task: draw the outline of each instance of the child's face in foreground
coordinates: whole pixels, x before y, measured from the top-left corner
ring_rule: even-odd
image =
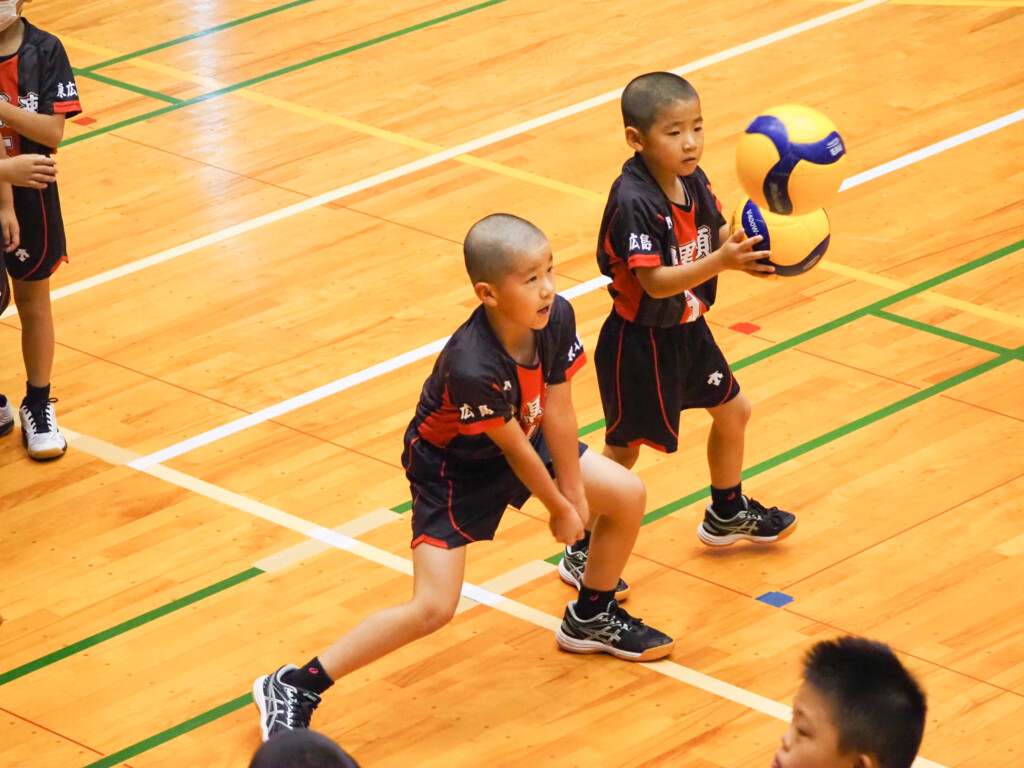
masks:
[[[704,144],[703,121],[699,99],[674,100],[658,110],[655,122],[646,133],[640,134],[641,152],[646,162],[672,174],[686,176],[695,171],[702,156]]]
[[[555,294],[555,276],[553,268],[553,256],[549,243],[544,243],[519,255],[516,259],[514,271],[506,275],[495,291],[498,311],[513,323],[536,330],[543,329],[548,323]]]
[[[839,750],[839,733],[825,699],[814,687],[804,682],[794,698],[793,717],[790,727],[783,735],[771,768],[852,768],[861,764],[859,755],[844,753]]]

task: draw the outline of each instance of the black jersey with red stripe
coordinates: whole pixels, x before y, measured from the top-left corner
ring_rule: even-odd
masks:
[[[570,379],[585,361],[585,354],[576,332],[574,312],[569,301],[556,295],[548,324],[542,330],[534,331],[539,362],[533,366],[521,365],[506,351],[492,330],[483,306],[478,307],[469,318],[451,337],[438,357],[430,376],[425,382],[409,432],[443,451],[461,467],[470,462],[493,460],[502,456],[501,449],[483,433],[516,418],[536,448],[539,441],[548,385],[562,383]]]
[[[77,86],[69,59],[61,42],[57,37],[36,27],[23,18],[24,30],[22,43],[14,54],[0,58],[0,98],[29,111],[41,114],[62,114],[71,117],[82,113]],[[56,148],[44,146],[16,133],[11,127],[0,123],[0,130],[9,155],[28,154],[51,154]]]
[[[679,177],[687,196],[686,205],[671,202],[648,170],[640,154],[636,155],[624,164],[621,174],[612,185],[600,230],[597,255],[600,271],[613,280],[609,288],[616,312],[626,319],[643,326],[670,327],[695,320],[704,314],[714,302],[717,289],[717,276],[684,292],[667,298],[657,299],[646,293],[633,271],[637,267],[671,266],[689,263],[705,257],[720,246],[720,229],[726,223],[721,207],[704,172],[698,167],[691,175]]]

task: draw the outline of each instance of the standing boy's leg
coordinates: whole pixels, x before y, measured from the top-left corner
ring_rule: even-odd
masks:
[[[13,280],[13,292],[22,326],[22,348],[27,377],[27,392],[19,410],[25,444],[31,459],[46,460],[58,458],[66,452],[67,444],[57,427],[55,411],[50,401],[50,379],[54,359],[55,337],[50,298],[50,284],[48,278],[41,280]]]
[[[646,501],[646,490],[640,478],[604,456],[587,451],[579,459],[588,504],[597,520],[592,532],[578,599],[567,606],[563,621],[556,634],[558,645],[564,650],[577,653],[605,652],[622,659],[633,661],[649,661],[667,656],[674,646],[674,640],[661,632],[645,625],[619,607],[615,595],[622,571],[632,551],[641,524]]]
[[[712,546],[725,546],[743,539],[756,542],[772,542],[786,537],[796,529],[796,516],[777,507],[767,508],[742,493],[742,475],[746,427],[751,415],[751,404],[741,391],[726,403],[706,409],[713,420],[707,443],[707,453],[711,482],[712,501],[706,508],[704,519],[698,529],[698,536],[703,543]]]
[[[320,694],[343,676],[401,647],[442,627],[452,619],[458,604],[465,571],[465,547],[445,549],[421,543],[413,549],[413,597],[409,602],[380,610],[366,617],[319,656],[300,668],[288,664],[269,675],[258,677],[253,686],[253,696],[261,715],[261,725],[264,741],[280,731],[309,727],[310,718],[320,699]]]

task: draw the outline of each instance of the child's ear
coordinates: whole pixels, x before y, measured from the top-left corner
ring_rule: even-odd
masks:
[[[493,285],[486,282],[478,282],[474,284],[474,291],[480,301],[484,304],[491,307],[497,306],[497,295]]]
[[[628,126],[625,130],[626,143],[633,149],[638,152],[642,152],[644,148],[644,137],[641,131],[634,127]]]
[[[862,753],[857,755],[854,763],[853,764],[853,768],[880,768],[878,761],[876,760],[874,756]]]

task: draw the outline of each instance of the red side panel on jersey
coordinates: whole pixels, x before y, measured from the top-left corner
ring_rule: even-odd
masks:
[[[459,432],[459,415],[458,411],[449,399],[447,388],[444,389],[442,406],[431,414],[418,426],[418,432],[423,438],[437,447],[444,448]]]
[[[17,106],[19,105],[18,67],[18,56],[15,55],[0,64],[0,99]],[[20,154],[20,135],[6,124],[2,124],[0,131],[3,137],[4,144],[9,155],[14,156]]]
[[[520,388],[520,411],[519,415],[520,423],[527,437],[531,437],[542,421],[546,396],[546,386],[543,379],[543,373],[539,365],[534,368],[527,368],[517,364],[517,375]]]
[[[612,285],[616,292],[613,301],[617,313],[625,319],[633,322],[639,310],[639,305],[644,293],[642,286],[626,264],[615,253],[611,241],[610,234],[606,234],[604,248],[610,259],[609,265],[612,272]]]

